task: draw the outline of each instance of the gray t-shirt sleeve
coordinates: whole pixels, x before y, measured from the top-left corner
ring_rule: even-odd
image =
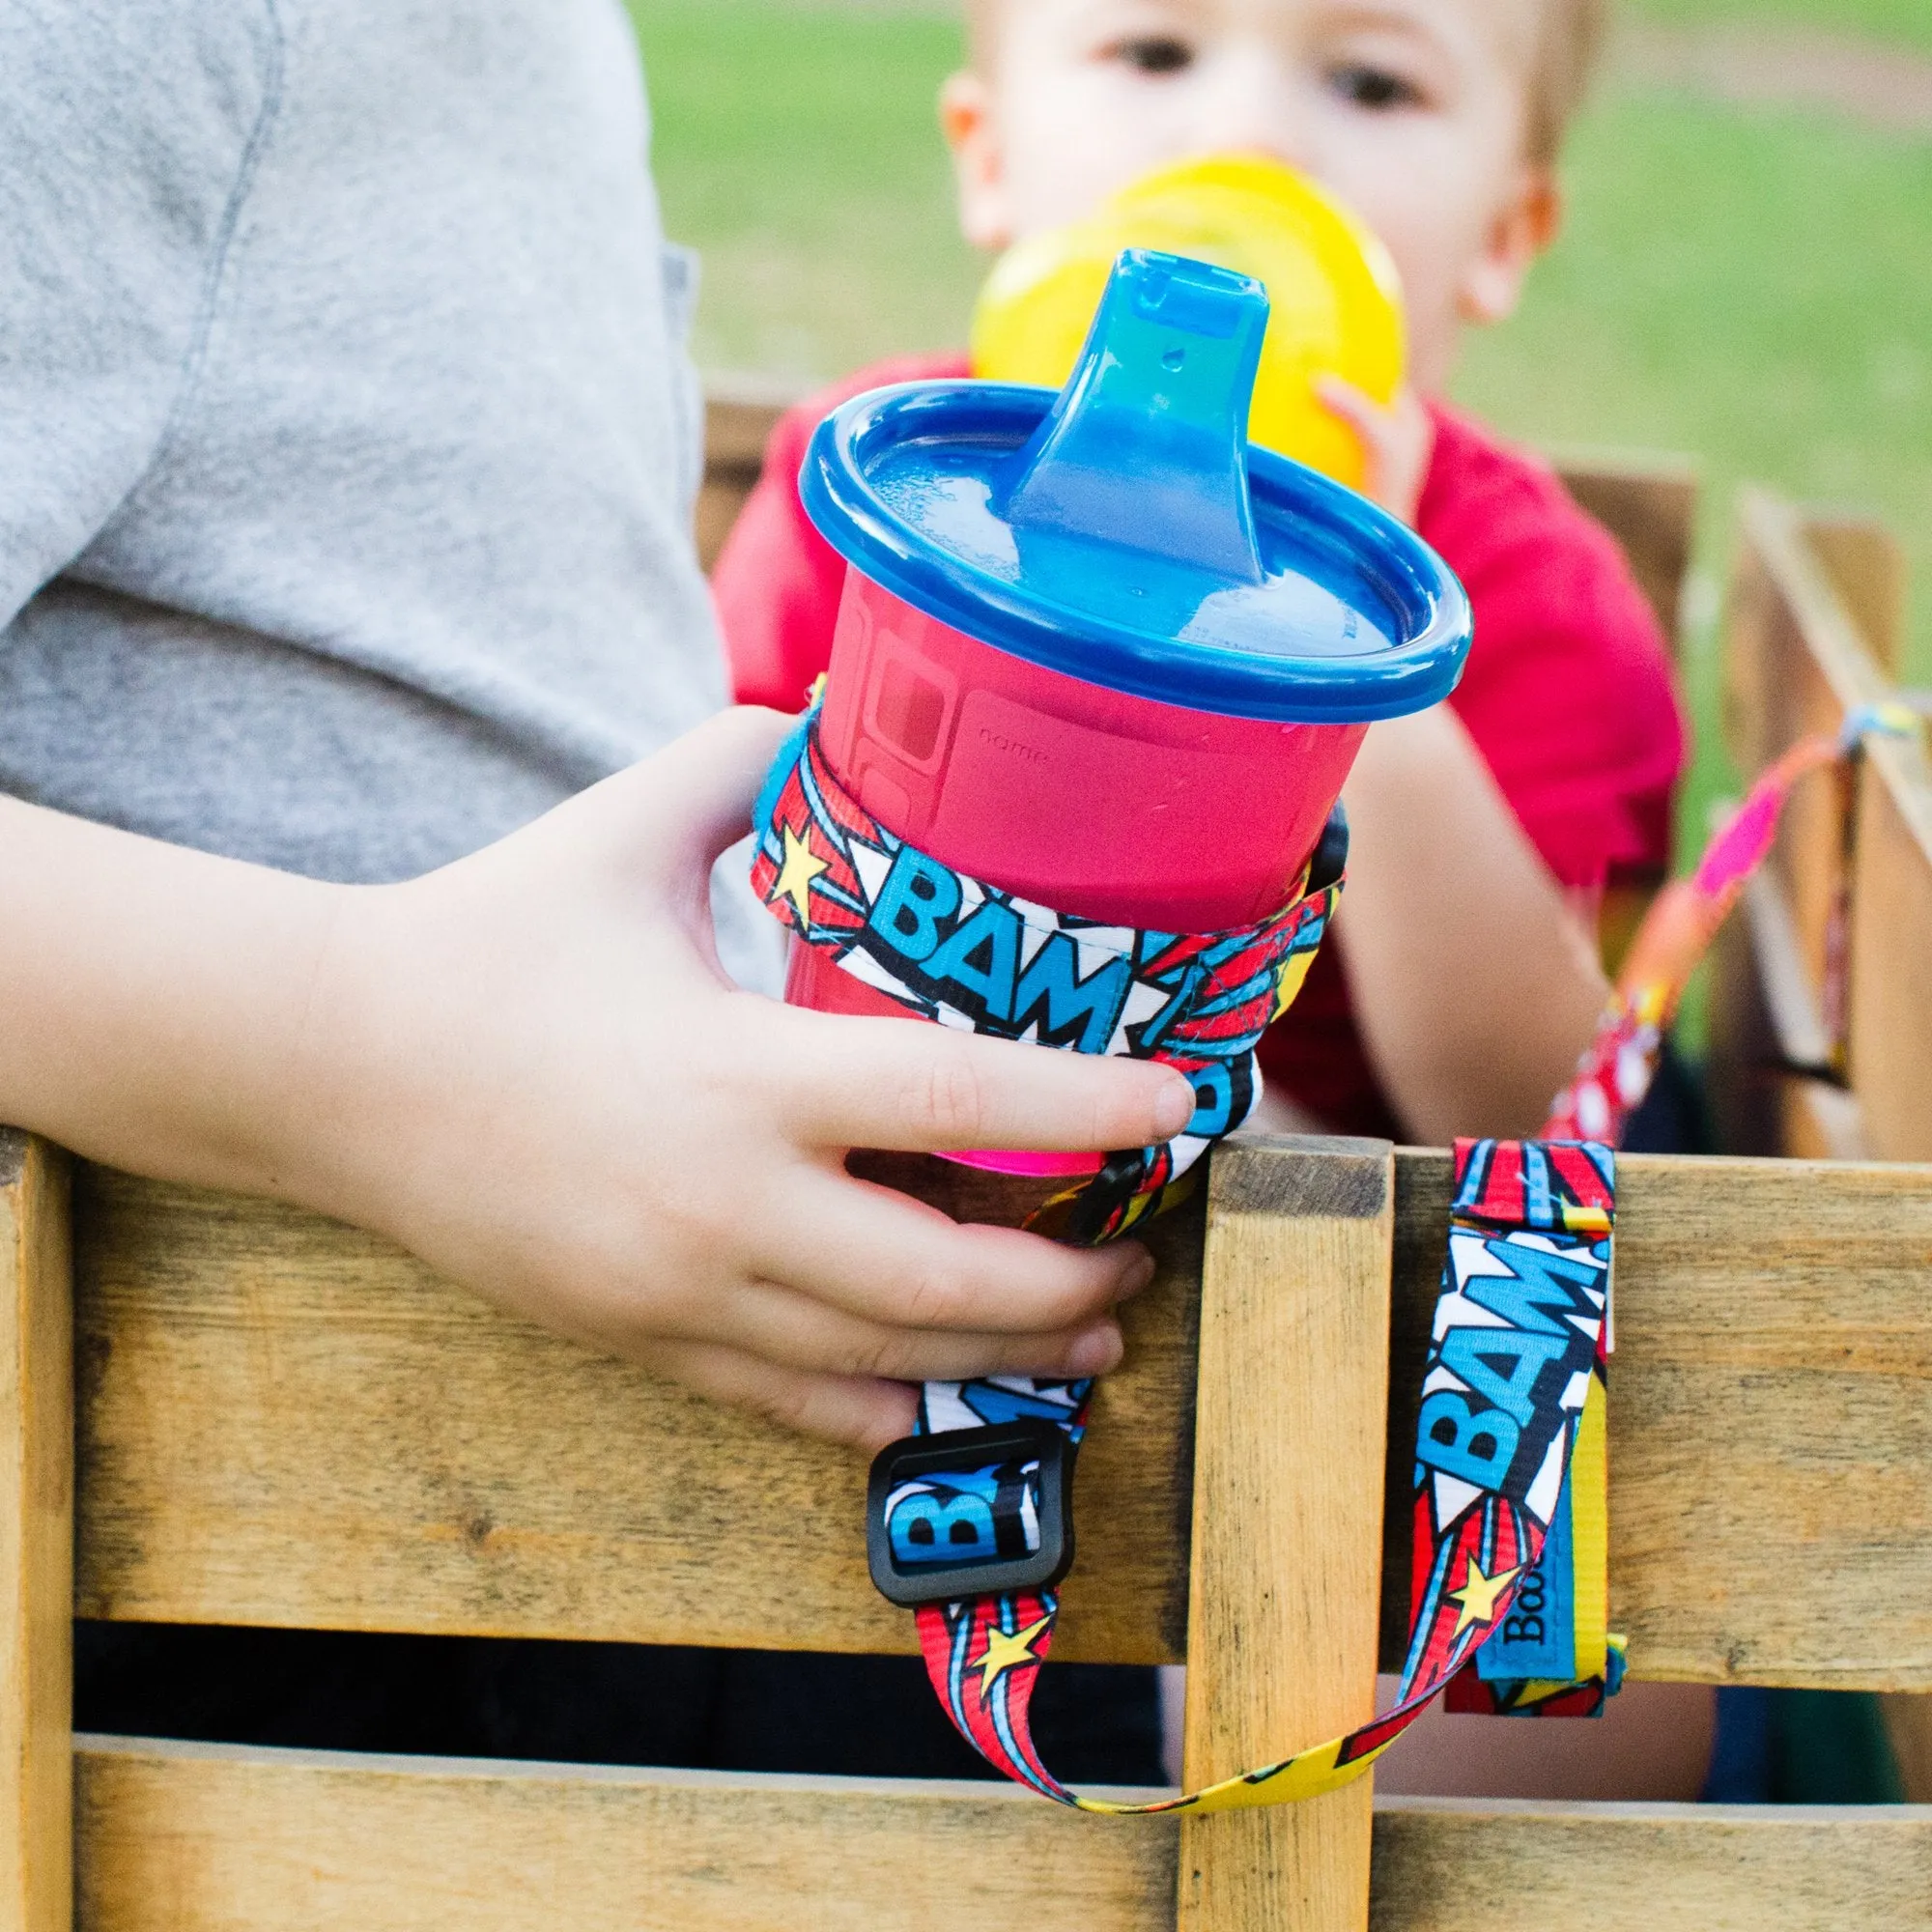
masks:
[[[182,0],[177,7],[126,9],[116,0],[12,0],[0,10],[0,627],[87,547],[153,464],[189,385],[223,249],[278,91],[279,39],[272,7],[230,0]]]

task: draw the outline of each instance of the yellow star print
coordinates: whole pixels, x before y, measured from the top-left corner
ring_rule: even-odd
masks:
[[[781,827],[785,856],[768,901],[775,904],[780,897],[789,897],[797,911],[799,924],[803,929],[810,925],[810,893],[812,882],[831,867],[829,862],[814,855],[810,846],[810,826],[802,838],[788,825]]]
[[[982,1675],[980,1693],[982,1701],[989,1697],[993,1685],[1007,1670],[1025,1663],[1037,1662],[1032,1645],[1049,1626],[1051,1619],[1044,1617],[1011,1636],[995,1628],[988,1628],[985,1653],[967,1667],[981,1669]]]
[[[1494,1621],[1497,1600],[1520,1574],[1521,1566],[1515,1567],[1493,1577],[1485,1577],[1472,1554],[1468,1560],[1464,1585],[1459,1590],[1446,1593],[1449,1600],[1461,1605],[1459,1618],[1452,1638],[1473,1624],[1489,1625]]]

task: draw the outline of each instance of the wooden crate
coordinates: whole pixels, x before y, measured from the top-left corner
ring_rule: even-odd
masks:
[[[1423,1801],[1372,1804],[1367,1784],[1290,1811],[1179,1822],[1089,1820],[996,1788],[359,1757],[69,1735],[69,1616],[857,1650],[911,1649],[910,1621],[871,1594],[861,1549],[862,1465],[492,1313],[381,1240],[293,1210],[75,1166],[17,1135],[0,1142],[0,1435],[12,1488],[0,1536],[0,1896],[8,1928],[98,1932],[393,1932],[460,1924],[476,1932],[634,1932],[722,1921],[745,1928],[1214,1927],[1476,1927],[1511,1899],[1589,1928],[1756,1926],[1772,1896],[1787,1928],[1932,1927],[1932,1810],[1786,1812]],[[1448,1157],[1372,1143],[1254,1140],[1217,1154],[1208,1203],[1158,1227],[1159,1280],[1128,1308],[1129,1364],[1103,1386],[1080,1477],[1082,1545],[1058,1654],[1112,1662],[1190,1661],[1189,1771],[1197,1776],[1314,1741],[1367,1711],[1376,1664],[1400,1649],[1407,1591],[1407,1447],[1447,1215]],[[1622,1164],[1612,1477],[1612,1607],[1638,1678],[1918,1690],[1932,1679],[1932,1169],[1629,1157]]]
[[[1737,1152],[1906,1161],[1932,1159],[1932,770],[1921,745],[1874,741],[1850,787],[1812,779],[1794,800],[1777,848],[1718,949],[1713,977],[1710,1088],[1720,1146]],[[1806,732],[1837,730],[1848,709],[1892,691],[1906,626],[1906,577],[1899,545],[1878,522],[1792,504],[1762,492],[1742,501],[1738,556],[1726,626],[1726,728],[1735,761],[1747,773],[1761,769]],[[1910,1794],[1932,1803],[1932,1699],[1888,1699],[1888,1719]],[[1840,972],[1828,971],[1828,955],[1845,947]]]

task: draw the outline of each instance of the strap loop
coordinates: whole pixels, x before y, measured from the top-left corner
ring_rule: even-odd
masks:
[[[1608,1315],[1615,1156],[1605,1147],[1484,1141],[1458,1144],[1450,1242],[1426,1372],[1414,1466],[1416,1593],[1408,1651],[1394,1708],[1357,1731],[1192,1794],[1128,1805],[1081,1797],[1061,1784],[1041,1763],[1030,1736],[1030,1697],[1053,1634],[1059,1598],[1048,1588],[973,1595],[918,1608],[918,1628],[931,1684],[957,1728],[998,1770],[1060,1804],[1097,1813],[1208,1812],[1298,1801],[1336,1789],[1362,1775],[1512,1617],[1543,1556],[1590,1414],[1601,1428]],[[920,1410],[922,1429],[1056,1412],[1070,1441],[1084,1432],[1090,1384],[1002,1380],[929,1385]],[[1581,1664],[1609,1677],[1579,1623],[1572,1640]],[[1601,1686],[1583,1686],[1582,1696],[1602,1703]]]
[[[1033,1687],[1051,1641],[1058,1599],[1048,1588],[965,1597],[918,1609],[921,1642],[934,1689],[960,1732],[1001,1772],[1056,1802],[1092,1812],[1214,1811],[1297,1801],[1339,1788],[1366,1771],[1447,1684],[1448,1709],[1518,1716],[1595,1716],[1622,1681],[1625,1644],[1607,1627],[1606,1385],[1613,1332],[1611,1267],[1615,1163],[1610,1145],[1648,1087],[1663,1035],[1697,961],[1771,846],[1789,793],[1807,773],[1854,761],[1870,736],[1907,736],[1919,726],[1912,705],[1894,702],[1854,710],[1837,735],[1803,741],[1764,775],[1713,840],[1694,875],[1665,890],[1644,923],[1592,1044],[1538,1142],[1460,1141],[1448,1251],[1425,1371],[1414,1466],[1414,1576],[1410,1640],[1395,1707],[1356,1732],[1199,1792],[1134,1806],[1077,1797],[1050,1775],[1033,1747],[1028,1717]],[[1084,1431],[1091,1384],[1002,1380],[927,1385],[919,1412],[922,1435],[996,1423],[1022,1412],[1054,1421],[1073,1444]]]

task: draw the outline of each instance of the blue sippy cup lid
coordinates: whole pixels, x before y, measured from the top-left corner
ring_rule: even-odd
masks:
[[[1264,289],[1250,277],[1178,257],[1129,249],[1119,258],[1079,362],[1064,390],[976,383],[921,383],[869,391],[835,412],[814,433],[800,478],[804,506],[825,537],[867,577],[941,622],[1057,672],[1158,702],[1255,719],[1343,724],[1400,715],[1435,704],[1455,687],[1469,649],[1472,617],[1463,589],[1437,554],[1396,520],[1331,479],[1246,441],[1244,430],[1269,308]]]

